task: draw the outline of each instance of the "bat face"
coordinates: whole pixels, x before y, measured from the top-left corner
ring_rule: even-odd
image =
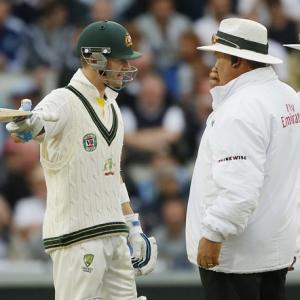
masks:
[[[14,109],[0,108],[0,121],[1,123],[5,123],[13,121],[15,121],[19,118],[30,116],[32,113],[33,112],[17,110]]]

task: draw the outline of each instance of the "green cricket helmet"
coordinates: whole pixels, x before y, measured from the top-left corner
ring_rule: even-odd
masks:
[[[84,57],[90,54],[94,53],[103,54],[105,58],[112,58],[129,60],[136,59],[141,57],[141,53],[137,52],[132,49],[132,41],[130,36],[127,30],[122,25],[112,21],[97,21],[87,26],[82,32],[79,37],[77,45],[77,53]]]
[[[141,57],[141,53],[137,52],[132,49],[132,40],[127,30],[121,25],[112,21],[98,21],[87,26],[80,35],[77,45],[77,52],[93,69],[97,71],[100,76],[100,79],[108,86],[116,90],[121,90],[125,85],[133,80],[137,72],[137,68],[133,66],[129,66],[118,71],[108,69],[107,64],[107,60],[110,58],[126,60],[132,60]]]

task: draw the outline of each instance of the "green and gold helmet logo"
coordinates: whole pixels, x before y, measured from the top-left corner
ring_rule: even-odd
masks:
[[[92,254],[86,254],[83,259],[86,267],[88,268],[92,263],[94,258],[94,255]]]
[[[131,37],[128,32],[125,34],[125,46],[129,48],[131,48],[133,44],[132,41]]]

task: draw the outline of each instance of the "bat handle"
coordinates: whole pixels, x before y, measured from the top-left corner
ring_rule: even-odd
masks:
[[[22,99],[21,101],[21,105],[19,109],[21,111],[31,111],[32,103],[30,99]],[[27,116],[23,117],[16,117],[12,119],[16,122],[19,122],[24,120],[27,119]]]
[[[21,101],[21,105],[19,109],[19,110],[24,111],[31,111],[32,105],[32,101],[29,99],[22,99]],[[29,131],[26,131],[19,133],[19,137],[24,141],[28,141],[32,139],[32,133]],[[23,119],[22,119],[18,121],[24,120],[28,117],[24,117]]]
[[[25,111],[31,111],[32,105],[32,101],[29,99],[22,99],[21,102],[20,110]]]

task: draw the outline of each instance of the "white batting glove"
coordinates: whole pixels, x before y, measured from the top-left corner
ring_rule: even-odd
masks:
[[[44,126],[44,122],[43,117],[39,112],[32,112],[32,114],[24,119],[23,117],[19,122],[17,118],[15,121],[6,124],[6,128],[10,135],[15,138],[20,142],[26,142],[38,136],[42,130]]]
[[[45,121],[55,122],[58,120],[58,116],[54,113],[44,112],[41,110],[35,110],[27,117],[19,117],[15,118],[13,122],[9,122],[6,126],[6,128],[9,133],[15,141],[23,143],[36,138],[41,132],[44,126]],[[31,111],[31,99],[23,99],[20,106],[19,110],[27,111]]]
[[[157,245],[156,241],[154,237],[150,237],[148,238],[147,236],[143,234],[143,239],[144,237],[147,246],[146,247],[146,251],[143,259],[141,260],[137,260],[133,261],[132,259],[132,264],[135,271],[135,276],[147,275],[153,271],[156,265],[157,259]]]
[[[132,254],[132,264],[135,270],[135,276],[145,275],[151,272],[154,268],[156,264],[157,258],[157,246],[155,238],[153,237],[148,238],[143,232],[141,228],[138,214],[133,214],[129,215],[125,215],[126,221],[129,228],[129,234],[128,239]]]
[[[136,259],[138,260],[142,259],[142,252],[144,252],[146,247],[145,243],[141,235],[143,233],[142,229],[140,225],[139,216],[138,214],[131,214],[129,215],[125,215],[125,217],[127,224],[129,228],[129,234],[128,239],[131,249],[132,253],[132,259]]]

